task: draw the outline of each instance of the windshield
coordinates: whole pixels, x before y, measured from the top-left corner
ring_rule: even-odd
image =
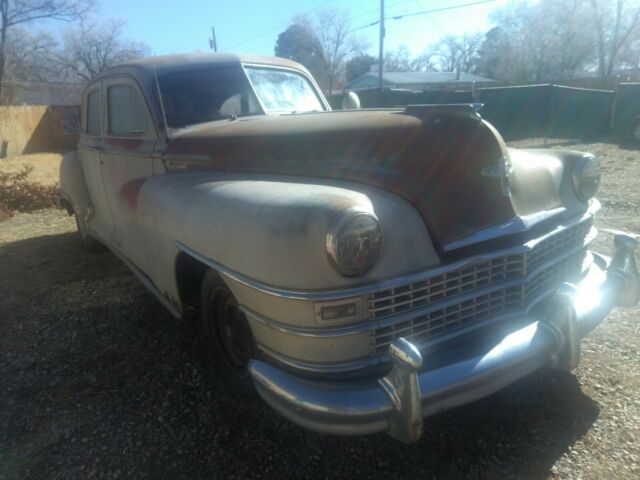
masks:
[[[160,89],[168,127],[179,128],[189,125],[238,116],[253,115],[263,113],[243,70],[239,65],[227,65],[210,68],[172,73],[164,75],[159,78]]]
[[[245,67],[247,74],[259,98],[267,113],[294,113],[316,111],[322,111],[324,108],[314,88],[308,80],[303,76],[294,72],[270,68]]]
[[[266,113],[293,113],[324,110],[323,105],[309,81],[301,75],[287,71],[268,68],[247,67],[244,71],[240,65],[227,65],[166,74],[158,78],[168,127],[179,128],[199,123],[229,118]],[[251,84],[260,99],[260,103],[257,99]],[[252,82],[247,81],[247,75]]]

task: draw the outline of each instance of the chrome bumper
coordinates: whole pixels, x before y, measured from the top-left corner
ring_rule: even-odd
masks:
[[[404,442],[416,442],[422,434],[422,418],[487,396],[546,364],[568,370],[576,367],[579,359],[579,341],[602,321],[615,305],[631,306],[636,304],[640,296],[639,279],[633,253],[638,240],[631,235],[617,234],[614,240],[616,251],[611,261],[599,257],[582,281],[575,285],[566,284],[547,302],[543,311],[516,319],[526,326],[509,334],[491,348],[475,357],[427,371],[422,368],[423,359],[416,347],[403,338],[393,342],[389,351],[393,364],[389,373],[380,379],[346,383],[335,383],[302,379],[261,361],[251,361],[250,370],[259,394],[272,408],[291,421],[308,429],[331,434],[358,435],[384,431]]]

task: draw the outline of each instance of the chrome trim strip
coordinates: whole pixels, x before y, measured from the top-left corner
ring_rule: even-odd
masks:
[[[385,356],[373,356],[363,357],[354,361],[338,363],[327,363],[323,364],[307,362],[296,360],[278,353],[261,344],[257,344],[258,348],[266,355],[272,358],[279,363],[286,365],[297,370],[316,373],[333,373],[352,372],[358,370],[375,366],[384,363],[389,359]]]
[[[525,244],[480,255],[473,256],[456,262],[413,273],[400,276],[385,280],[339,289],[311,290],[296,290],[273,286],[249,277],[227,267],[218,262],[200,254],[179,241],[176,242],[177,248],[193,257],[221,274],[246,286],[267,294],[288,299],[319,301],[339,300],[373,293],[377,291],[393,288],[407,284],[419,282],[440,274],[450,271],[468,267],[479,261],[485,261],[504,256],[529,252],[539,242],[562,231],[589,220],[593,217],[591,206],[583,216],[560,225],[552,231]]]

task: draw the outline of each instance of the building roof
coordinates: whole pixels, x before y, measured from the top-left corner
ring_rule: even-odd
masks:
[[[448,86],[454,86],[457,84],[462,84],[467,85],[472,83],[483,84],[494,84],[495,80],[478,75],[462,72],[430,72],[383,72],[383,82],[384,86],[396,86],[400,87],[408,85],[414,85],[421,84],[425,86],[433,86],[446,84]],[[372,88],[377,87],[378,77],[378,72],[368,72],[354,79],[347,83],[345,90],[363,88]]]

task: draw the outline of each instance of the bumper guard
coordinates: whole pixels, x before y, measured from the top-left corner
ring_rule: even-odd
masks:
[[[420,372],[424,360],[418,349],[404,338],[396,339],[388,350],[393,363],[390,372],[380,379],[346,384],[301,379],[264,362],[252,361],[250,371],[260,396],[275,410],[294,423],[319,432],[344,435],[358,435],[384,431],[401,442],[414,443],[422,436],[422,417],[458,406],[489,395],[545,365],[569,371],[578,365],[580,354],[580,340],[600,323],[614,306],[634,306],[640,298],[639,276],[634,257],[639,238],[629,234],[617,233],[614,237],[615,253],[609,264],[595,262],[584,279],[576,285],[564,284],[547,303],[543,314],[527,314],[526,327],[511,333],[481,355],[433,370]]]

